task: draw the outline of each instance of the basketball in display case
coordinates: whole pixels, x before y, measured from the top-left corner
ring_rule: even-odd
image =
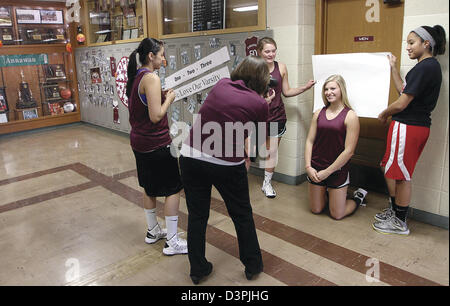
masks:
[[[64,102],[63,108],[65,113],[73,112],[75,109],[75,108],[74,104],[70,102],[66,102],[65,104]]]

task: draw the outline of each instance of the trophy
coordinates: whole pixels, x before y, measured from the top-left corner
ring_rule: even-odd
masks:
[[[20,84],[18,91],[18,99],[16,107],[18,109],[29,108],[36,107],[37,105],[36,100],[33,98],[32,93],[27,82],[24,81],[24,75],[22,70],[20,74],[21,74],[22,81]]]

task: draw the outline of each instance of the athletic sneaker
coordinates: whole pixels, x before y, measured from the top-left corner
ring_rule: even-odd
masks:
[[[365,190],[361,188],[359,188],[353,193],[353,197],[359,199],[360,201],[360,206],[366,206],[366,203],[364,203],[364,200],[368,192]]]
[[[406,223],[401,220],[394,215],[393,216],[385,221],[379,222],[374,222],[373,225],[373,229],[380,233],[389,234],[409,235],[410,232]]]
[[[390,207],[389,208],[385,208],[381,213],[377,213],[374,217],[375,220],[379,222],[383,222],[389,219],[393,216],[395,215],[395,214],[394,210]]]
[[[375,220],[379,222],[381,222],[385,221],[395,214],[394,210],[393,210],[391,198],[389,198],[389,207],[384,209],[383,209],[381,213],[377,213],[374,217]]]
[[[276,193],[273,188],[270,182],[268,182],[264,181],[262,188],[262,190],[266,197],[271,198],[272,198],[276,197]]]
[[[175,234],[170,240],[166,240],[166,242],[163,250],[163,254],[170,256],[180,254],[186,254],[188,253],[187,242],[186,240],[178,237],[178,234]]]
[[[163,238],[166,238],[167,233],[167,229],[161,229],[159,225],[160,224],[158,224],[154,226],[153,229],[147,231],[147,236],[146,234],[145,242],[149,244],[152,244]]]

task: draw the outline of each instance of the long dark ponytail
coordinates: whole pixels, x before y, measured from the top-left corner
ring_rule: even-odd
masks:
[[[446,35],[445,31],[443,27],[439,25],[435,25],[434,27],[426,26],[421,26],[432,36],[436,43],[435,47],[433,48],[430,47],[432,52],[433,56],[440,55],[444,54],[445,52],[446,39]]]
[[[136,76],[137,70],[137,65],[136,54],[139,54],[139,62],[143,65],[147,65],[149,60],[148,55],[151,51],[155,56],[159,52],[164,42],[151,38],[146,38],[142,40],[137,49],[132,52],[129,57],[129,61],[127,71],[127,76],[128,78],[126,90],[126,96],[130,97],[134,81]]]

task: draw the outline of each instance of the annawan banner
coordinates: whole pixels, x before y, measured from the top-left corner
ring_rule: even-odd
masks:
[[[48,55],[46,54],[24,54],[20,55],[0,55],[0,67],[22,66],[37,65],[48,64]]]

